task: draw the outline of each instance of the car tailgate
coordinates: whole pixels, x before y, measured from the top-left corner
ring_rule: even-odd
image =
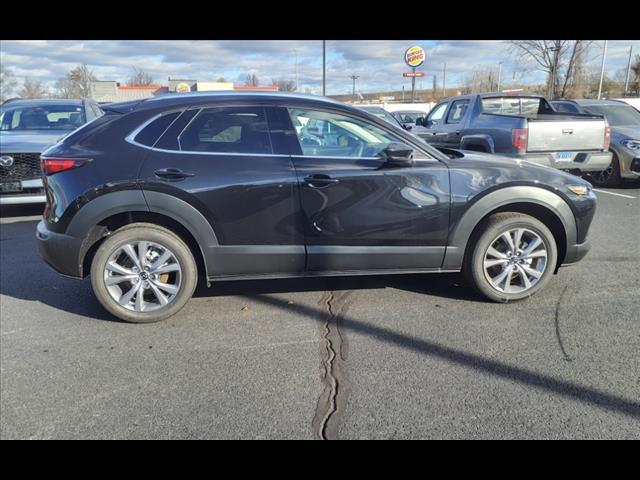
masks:
[[[587,119],[560,119],[556,120],[528,119],[528,141],[527,152],[594,150],[603,150],[606,124],[604,118],[589,118]]]

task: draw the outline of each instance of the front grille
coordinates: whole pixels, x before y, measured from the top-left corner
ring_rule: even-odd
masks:
[[[39,153],[4,153],[3,151],[2,156],[8,156],[13,157],[13,165],[6,167],[0,164],[0,182],[8,182],[39,178],[42,174]]]

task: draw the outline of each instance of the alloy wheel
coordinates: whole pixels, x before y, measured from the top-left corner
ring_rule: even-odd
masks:
[[[103,280],[111,298],[121,306],[129,310],[137,312],[148,312],[162,308],[171,303],[179,293],[182,281],[182,269],[174,253],[166,247],[158,243],[143,240],[133,243],[129,243],[119,246],[109,257],[104,269]]]
[[[493,240],[485,253],[483,263],[485,276],[493,288],[504,293],[518,293],[531,289],[540,279],[546,270],[548,253],[545,244],[540,235],[529,229],[523,228],[515,228],[504,232]]]

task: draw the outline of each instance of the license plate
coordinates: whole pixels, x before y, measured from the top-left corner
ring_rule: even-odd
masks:
[[[573,157],[573,152],[556,152],[555,154],[555,158],[556,160],[565,161],[571,161]]]
[[[22,191],[22,187],[20,182],[11,182],[9,183],[0,183],[0,192],[18,192]]]

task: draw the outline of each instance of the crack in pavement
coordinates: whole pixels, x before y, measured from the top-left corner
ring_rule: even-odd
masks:
[[[554,324],[555,322],[555,334],[561,351],[563,355],[565,361],[572,362],[572,358],[568,354],[565,348],[560,334],[559,323],[559,316],[560,308],[563,303],[564,298],[568,288],[568,286],[565,286],[556,304],[555,317]]]
[[[342,321],[351,303],[346,301],[353,292],[349,291],[337,295],[332,291],[323,293],[319,303],[325,307],[324,311],[326,319],[322,328],[322,344],[321,351],[323,372],[322,376],[323,390],[318,400],[312,424],[315,439],[336,439],[337,435],[340,417],[345,407],[349,389],[345,373],[345,362],[348,356],[348,341],[342,334],[340,328]]]

